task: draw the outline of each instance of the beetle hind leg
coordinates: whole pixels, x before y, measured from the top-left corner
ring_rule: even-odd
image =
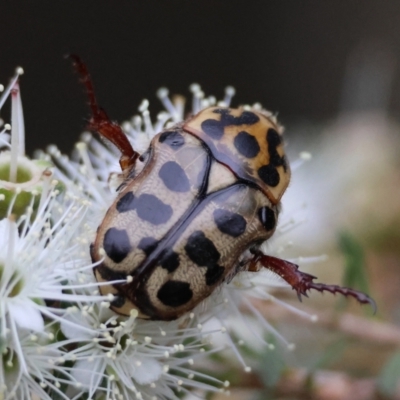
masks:
[[[374,300],[367,295],[359,291],[350,288],[314,282],[315,276],[303,272],[299,270],[298,265],[278,258],[266,255],[258,251],[255,253],[254,258],[250,261],[248,270],[253,272],[258,271],[263,267],[268,269],[277,274],[289,284],[295,290],[300,301],[302,300],[302,296],[308,297],[307,292],[312,289],[321,292],[327,291],[334,294],[338,293],[346,296],[354,297],[360,304],[370,304],[375,314],[376,310],[376,305]]]
[[[121,151],[120,164],[122,171],[130,169],[134,166],[139,154],[134,150],[125,134],[117,123],[110,120],[110,119],[104,110],[98,106],[94,91],[94,87],[89,73],[87,67],[77,55],[72,54],[68,56],[73,62],[74,67],[79,75],[81,76],[81,80],[86,89],[87,95],[89,99],[89,105],[92,111],[92,115],[89,121],[88,129],[96,132],[110,141]]]

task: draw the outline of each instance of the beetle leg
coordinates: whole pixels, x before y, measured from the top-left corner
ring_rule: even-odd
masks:
[[[89,105],[92,111],[92,115],[89,121],[88,129],[98,133],[110,141],[121,151],[120,164],[122,171],[133,167],[139,155],[132,147],[128,139],[125,134],[117,123],[110,120],[106,113],[102,108],[98,106],[91,77],[86,66],[80,58],[76,55],[70,54],[72,55],[67,56],[73,60],[73,64],[76,70],[81,77],[81,80],[85,87],[89,100]]]
[[[307,297],[307,291],[313,289],[322,292],[327,291],[334,294],[339,293],[345,296],[350,296],[355,298],[359,303],[366,304],[370,304],[375,314],[376,310],[376,305],[374,300],[367,295],[363,293],[353,289],[339,286],[312,282],[317,277],[300,271],[298,265],[275,257],[269,256],[257,251],[254,255],[253,259],[250,261],[248,270],[254,272],[259,271],[263,266],[277,274],[289,284],[297,293],[299,300],[302,301],[302,295]]]

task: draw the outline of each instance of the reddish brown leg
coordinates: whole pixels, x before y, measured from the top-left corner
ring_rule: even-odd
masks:
[[[139,155],[132,147],[129,141],[119,125],[116,123],[111,121],[104,110],[98,106],[94,91],[93,84],[90,75],[86,66],[78,56],[74,54],[67,56],[73,60],[73,64],[76,70],[81,77],[81,80],[85,87],[89,100],[89,105],[93,114],[89,122],[88,129],[97,132],[104,137],[113,143],[121,152],[120,164],[122,171],[124,171],[129,168],[133,167]]]
[[[298,265],[278,258],[266,255],[258,251],[250,262],[248,270],[251,271],[259,271],[262,266],[276,273],[288,283],[289,283],[296,292],[300,301],[302,300],[301,296],[303,295],[307,297],[307,291],[313,289],[314,289],[320,292],[327,291],[334,294],[339,293],[345,296],[350,296],[355,298],[359,303],[366,304],[370,304],[375,314],[376,310],[376,305],[374,300],[364,293],[348,288],[335,285],[330,285],[319,283],[314,283],[313,280],[317,278],[312,275],[299,271]]]

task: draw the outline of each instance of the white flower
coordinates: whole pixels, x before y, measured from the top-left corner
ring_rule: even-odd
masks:
[[[137,312],[132,312],[131,318],[120,318],[107,308],[95,306],[73,306],[68,309],[68,315],[60,326],[67,339],[64,344],[71,347],[68,357],[76,361],[71,372],[81,391],[86,392],[90,399],[97,393],[104,392],[110,399],[115,393],[122,394],[124,398],[175,399],[174,390],[186,391],[191,388],[214,390],[212,384],[222,386],[222,382],[202,374],[192,369],[199,358],[214,351],[206,349],[205,333],[201,332],[194,318],[188,318],[184,328],[180,327],[182,320],[169,322],[144,321],[136,319]],[[201,383],[204,378],[210,383]],[[73,325],[65,323],[73,321]]]
[[[1,346],[2,362],[0,362],[0,399],[31,399],[32,395],[42,400],[51,400],[52,398],[49,393],[57,394],[60,398],[66,399],[61,389],[62,385],[70,381],[70,378],[60,365],[60,360],[63,360],[64,351],[53,345],[54,339],[54,333],[43,333],[35,334],[23,329],[18,329],[18,339],[13,338],[10,333],[2,337]]]
[[[57,321],[62,320],[65,310],[58,305],[79,300],[104,301],[102,296],[88,295],[80,288],[97,290],[97,284],[81,283],[84,277],[91,274],[91,266],[87,266],[87,259],[82,258],[82,245],[86,250],[84,219],[88,203],[85,198],[75,196],[64,190],[61,197],[62,185],[54,179],[52,170],[47,162],[29,160],[24,154],[24,139],[23,118],[17,74],[0,99],[0,105],[4,104],[5,99],[11,92],[12,100],[11,137],[3,136],[6,151],[0,154],[0,248],[0,342],[5,367],[0,375],[0,398],[28,398],[26,390],[32,390],[38,375],[45,379],[47,370],[45,364],[35,363],[29,347],[25,345],[30,332],[41,337],[53,336]],[[43,353],[52,352],[48,347]]]

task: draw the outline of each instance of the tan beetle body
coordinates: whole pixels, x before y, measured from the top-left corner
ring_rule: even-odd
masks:
[[[116,296],[111,308],[118,313],[128,315],[132,308],[136,308],[142,318],[167,320],[174,319],[193,308],[225,280],[229,280],[239,271],[245,269],[252,256],[248,251],[270,237],[275,230],[279,209],[279,201],[289,182],[290,173],[284,153],[279,126],[261,112],[215,107],[204,110],[184,123],[160,133],[153,138],[143,170],[122,188],[99,228],[91,253],[94,262],[104,259],[95,269],[97,281],[108,281],[132,276],[131,283],[101,286],[102,294],[112,293]]]

